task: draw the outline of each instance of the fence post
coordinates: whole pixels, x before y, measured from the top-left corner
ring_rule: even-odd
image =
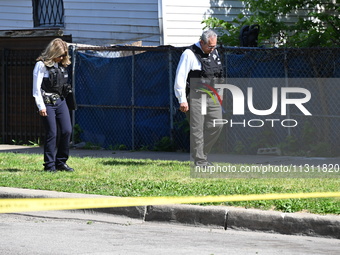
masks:
[[[76,46],[74,45],[71,46],[72,52],[72,92],[74,93],[74,97],[76,95],[75,86],[75,74],[76,58],[75,54],[76,50]],[[74,110],[72,110],[72,132],[72,145],[75,146],[75,134],[74,130],[75,122],[75,117],[76,111]]]
[[[287,50],[285,50],[284,53],[284,64],[285,80],[285,87],[289,87],[288,78],[289,77],[288,70],[288,65],[287,54]],[[289,104],[285,107],[287,107],[287,118],[290,119],[290,109]],[[287,129],[288,133],[288,136],[292,135],[291,134],[291,129],[289,125]]]
[[[132,113],[131,126],[132,124],[131,136],[132,150],[135,150],[135,97],[134,93],[135,87],[135,52],[133,49],[132,54],[132,59],[131,76],[132,74],[131,81],[131,88],[132,92],[131,97],[131,109]]]
[[[2,51],[1,54],[2,58],[1,59],[1,65],[2,69],[1,71],[2,77],[1,81],[2,99],[1,109],[2,115],[2,119],[1,136],[1,142],[4,143],[4,124],[5,120],[4,116],[5,110],[4,112],[5,100],[5,95],[4,91],[5,93],[4,88],[5,88],[4,83],[5,85],[4,72],[5,71],[4,64],[5,64],[4,57],[5,50],[3,49],[0,50]]]
[[[6,75],[7,77],[6,68],[6,63],[7,63],[6,59],[7,51],[6,49],[2,49],[2,60],[1,58],[2,66],[1,74],[2,72],[2,82],[1,80],[2,88],[2,106],[1,104],[2,110],[2,143],[6,143],[6,121],[7,117],[6,104]]]
[[[168,62],[169,68],[168,66],[169,74],[169,101],[170,119],[170,140],[173,141],[173,110],[174,112],[173,105],[173,85],[172,68],[172,52],[170,47],[169,46],[168,55]]]

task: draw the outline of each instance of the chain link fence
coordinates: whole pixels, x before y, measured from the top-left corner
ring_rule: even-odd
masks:
[[[233,114],[233,95],[226,89],[223,97],[224,119],[228,121],[217,147],[227,153],[254,154],[259,148],[278,147],[284,154],[310,156],[339,156],[340,139],[338,130],[340,125],[339,103],[340,49],[336,48],[300,49],[222,48],[219,49],[227,77],[227,83],[238,85],[244,96],[245,113],[241,115]],[[146,47],[119,46],[115,47],[71,47],[72,63],[70,67],[78,108],[72,115],[74,127],[73,143],[83,142],[108,149],[189,151],[189,125],[184,114],[178,111],[178,102],[174,95],[173,88],[177,65],[184,48],[175,48],[170,46]],[[40,50],[30,50],[22,49],[8,50],[2,49],[1,54],[1,88],[0,92],[1,102],[0,118],[2,119],[1,132],[1,141],[8,143],[13,142],[42,141],[44,133],[32,95],[32,69]],[[295,88],[304,88],[311,92],[311,99],[303,105],[313,115],[306,115],[296,106],[288,104],[286,114],[282,115],[281,97],[283,88]],[[268,116],[260,116],[253,113],[248,105],[249,87],[253,88],[252,103],[254,108],[258,110],[270,109],[273,104],[273,95],[277,97],[277,108]],[[287,119],[293,120],[299,124],[291,127],[284,127],[281,122]],[[295,123],[286,121],[285,126]],[[277,87],[277,96],[272,90]],[[272,123],[267,119],[276,119]],[[290,95],[294,98],[299,95]],[[275,123],[275,128],[270,127]]]
[[[276,124],[274,129],[268,123],[260,128],[256,128],[246,123],[245,127],[237,128],[226,127],[226,135],[227,151],[236,153],[253,154],[257,152],[259,148],[266,148],[277,147],[285,154],[307,156],[332,156],[339,155],[339,141],[340,107],[338,99],[340,95],[339,84],[339,74],[340,49],[321,49],[225,49],[224,54],[228,79],[241,78],[247,80],[240,87],[245,95],[249,86],[253,87],[253,104],[256,109],[269,109],[272,102],[272,87],[278,87],[278,95],[280,104],[280,93],[283,88],[289,89],[295,87],[304,88],[311,92],[311,99],[305,105],[312,115],[308,116],[304,114],[295,106],[288,105],[286,116],[282,116],[279,103],[276,111],[266,118],[260,118],[247,111],[244,116],[235,118],[239,122],[260,119],[266,123],[264,119],[277,119],[281,121],[288,119],[293,120],[295,124],[291,125],[287,121],[285,126],[295,126],[286,128]],[[234,118],[230,112],[232,99],[229,93],[226,99],[227,118]],[[263,122],[258,122],[255,126],[260,126]]]
[[[176,65],[179,59],[180,53],[174,56],[173,48],[165,47],[117,47],[115,48],[75,48],[74,53],[74,87],[78,105],[78,109],[75,114],[75,122],[79,131],[75,136],[75,142],[82,141],[93,145],[111,149],[150,150],[188,150],[186,134],[182,132],[181,123],[185,123],[184,117],[176,111],[178,107],[173,94],[173,81]]]
[[[165,46],[155,47],[142,47],[119,46],[110,48],[73,47],[73,83],[79,109],[74,114],[75,131],[74,138],[76,143],[82,142],[110,149],[149,150],[176,150],[189,151],[189,126],[184,114],[178,111],[178,104],[173,91],[174,80],[178,61],[184,49]],[[254,129],[255,122],[258,126],[268,118],[255,116],[247,108],[243,116],[233,115],[233,98],[230,92],[224,93],[223,106],[226,110],[224,118],[241,124],[231,126],[226,124],[221,147],[225,152],[243,154],[255,153],[261,147],[278,147],[288,154],[301,155],[335,156],[339,150],[339,134],[338,130],[340,122],[338,97],[339,91],[337,79],[340,75],[339,65],[340,57],[340,49],[270,49],[248,48],[219,48],[222,57],[228,81],[236,82],[240,79],[251,81],[253,89],[253,104],[256,109],[270,109],[273,99],[273,87],[278,87],[280,97],[280,89],[284,87],[303,87],[311,92],[312,98],[306,106],[313,116],[306,116],[296,107],[288,107],[286,119],[292,119],[299,124],[294,127],[285,127],[281,125],[272,129],[268,124]],[[279,104],[276,111],[271,114],[270,119],[278,119],[283,122]],[[249,83],[243,83],[240,88],[247,99]],[[282,84],[274,85],[270,79],[279,79]],[[266,85],[264,79],[270,82]],[[288,126],[288,121],[284,124]]]

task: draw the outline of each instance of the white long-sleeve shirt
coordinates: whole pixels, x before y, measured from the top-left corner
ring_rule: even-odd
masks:
[[[187,102],[186,93],[186,83],[188,75],[191,70],[201,70],[201,63],[190,49],[186,49],[182,54],[179,63],[177,67],[175,80],[174,87],[175,96],[177,97],[179,103],[182,103]],[[201,49],[200,43],[198,41],[195,45],[199,47]]]
[[[33,72],[33,96],[35,99],[36,104],[39,110],[46,109],[45,103],[44,103],[42,95],[43,91],[41,88],[42,82],[44,77],[47,78],[49,77],[49,73],[45,65],[42,61],[38,61],[35,65]],[[55,63],[54,66],[57,67],[59,63]]]

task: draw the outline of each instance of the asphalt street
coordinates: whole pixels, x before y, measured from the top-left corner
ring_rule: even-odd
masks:
[[[273,255],[277,254],[288,255],[339,255],[340,239],[286,235],[270,233],[230,230],[226,231],[222,228],[151,222],[147,222],[126,217],[103,214],[87,214],[76,212],[43,212],[20,214],[2,214],[0,218],[0,254],[13,255],[60,255],[89,254],[93,255],[120,254],[146,254],[150,255],[169,254],[202,254],[209,255],[213,254],[244,255]]]

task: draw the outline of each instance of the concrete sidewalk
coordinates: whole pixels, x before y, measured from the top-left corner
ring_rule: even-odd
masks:
[[[99,213],[121,215],[146,221],[162,221],[186,224],[203,225],[211,227],[221,228],[244,229],[256,231],[275,232],[284,234],[318,236],[340,238],[340,216],[332,215],[319,215],[304,213],[285,213],[274,211],[265,211],[254,209],[249,209],[220,206],[173,205],[161,206],[151,206],[115,208],[102,208],[82,210],[85,213]],[[188,153],[148,152],[147,151],[139,152],[95,150],[90,150],[72,149],[69,155],[80,157],[107,157],[118,158],[153,159],[186,161],[190,160]],[[327,164],[339,164],[339,158],[312,158],[308,159],[300,157],[260,156],[250,156],[228,155],[228,162],[232,163],[247,164],[299,164],[300,161],[310,160],[311,164],[320,164],[327,162]],[[47,198],[62,197],[66,198],[77,197],[106,197],[104,196],[48,191],[0,187],[0,198]],[[0,152],[27,153],[35,153],[39,154],[43,152],[42,148],[36,147],[5,145],[0,145]]]

